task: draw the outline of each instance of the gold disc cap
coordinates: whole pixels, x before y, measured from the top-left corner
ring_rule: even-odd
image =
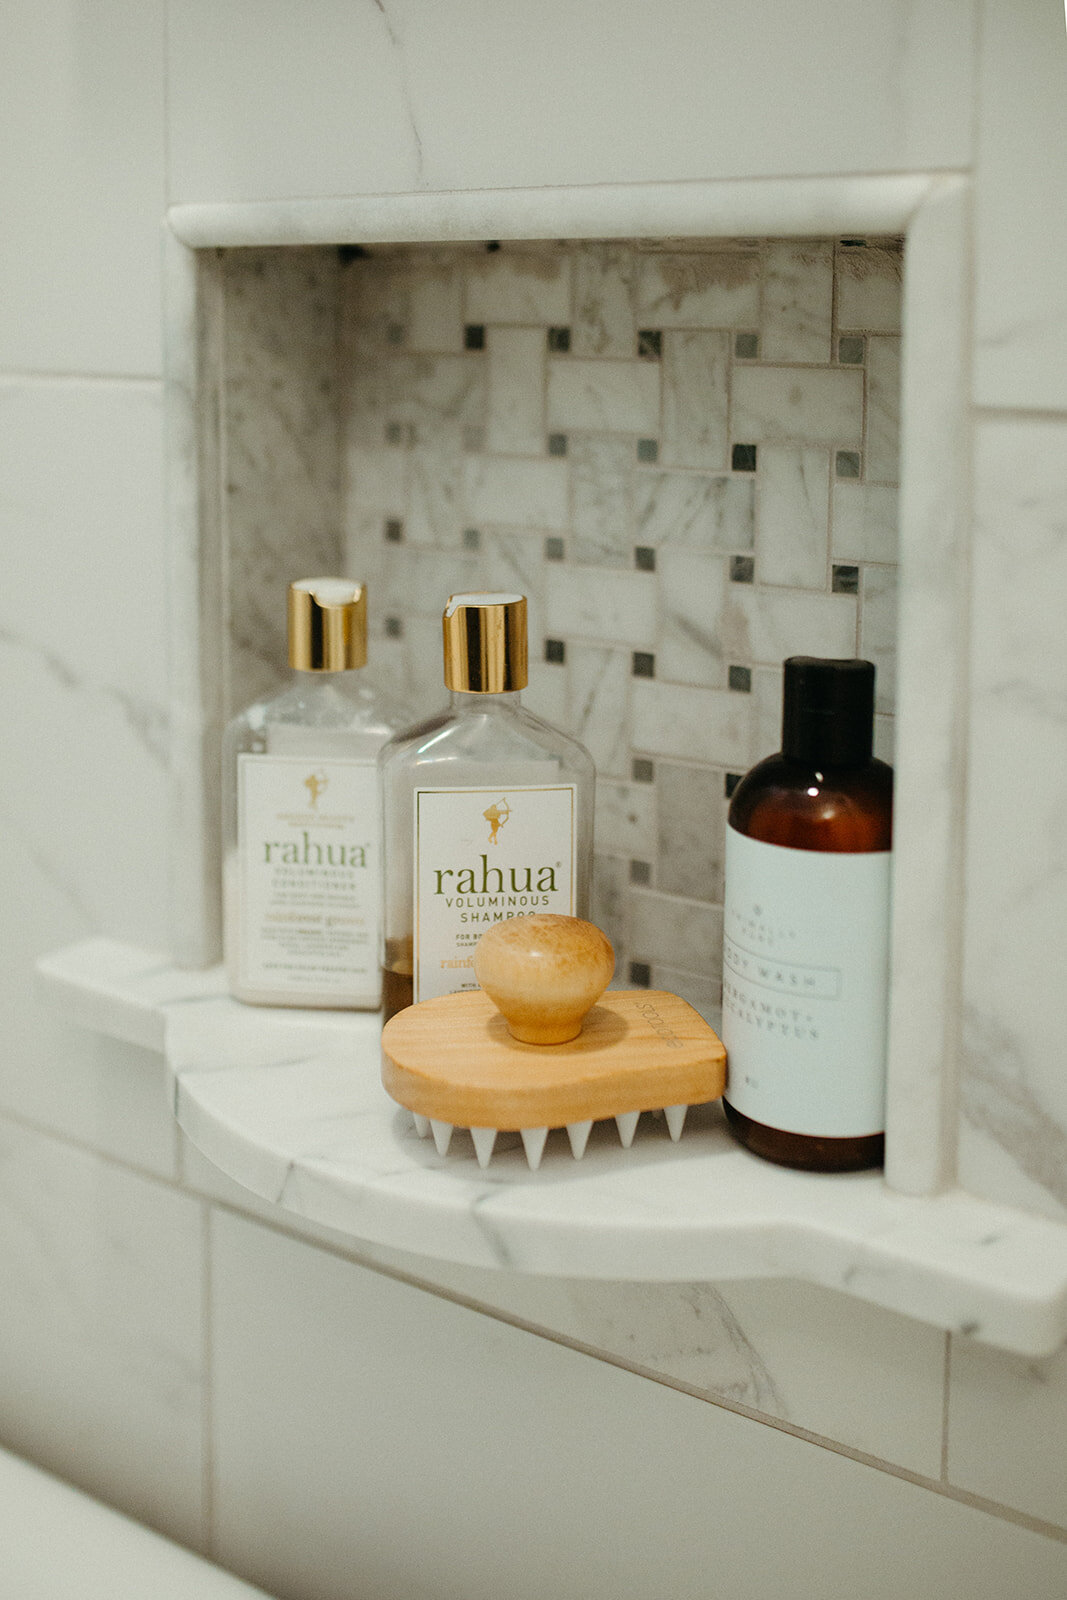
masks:
[[[366,660],[366,587],[346,579],[323,577],[293,581],[288,588],[288,638],[290,667],[301,670],[334,672],[362,667]]]
[[[444,679],[448,689],[476,693],[500,693],[521,690],[528,682],[527,657],[527,597],[516,593],[473,592],[451,595],[443,613]]]

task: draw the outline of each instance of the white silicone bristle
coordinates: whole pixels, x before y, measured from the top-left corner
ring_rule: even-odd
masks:
[[[592,1126],[592,1119],[573,1123],[567,1125],[567,1132],[574,1158],[579,1161],[584,1154]]]
[[[681,1136],[688,1107],[685,1103],[664,1108],[665,1115],[670,1136],[673,1141],[677,1142]]]
[[[631,1148],[640,1114],[639,1110],[616,1115],[615,1120],[623,1148]]]
[[[424,1139],[429,1136],[430,1130],[430,1122],[428,1118],[417,1113],[412,1113],[416,1132],[419,1138]]]
[[[540,1164],[548,1132],[547,1127],[520,1129],[528,1164],[531,1169],[536,1171]]]
[[[491,1158],[498,1130],[491,1128],[475,1128],[470,1129],[479,1165],[483,1169],[487,1168]]]
[[[447,1122],[431,1119],[430,1125],[438,1154],[443,1157],[447,1154],[453,1131],[453,1125]]]

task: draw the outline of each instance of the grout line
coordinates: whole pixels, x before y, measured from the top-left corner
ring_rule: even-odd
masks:
[[[942,1415],[941,1444],[941,1462],[940,1473],[942,1485],[949,1486],[949,1438],[950,1416],[950,1390],[952,1347],[952,1334],[946,1330],[944,1337],[945,1344],[944,1349]]]
[[[213,1204],[203,1199],[201,1206],[202,1284],[201,1413],[201,1493],[204,1548],[209,1559],[215,1559],[215,1468],[213,1325],[214,1314],[212,1252],[213,1248]]]
[[[1062,409],[1034,407],[1018,407],[972,403],[971,409],[974,422],[1003,421],[1045,421],[1067,425],[1067,405]]]
[[[941,1478],[930,1477],[720,1395],[716,1395],[582,1341],[550,1329],[405,1270],[377,1262],[359,1253],[357,1240],[351,1249],[306,1233],[297,1214],[275,1220],[188,1185],[185,1180],[165,1179],[84,1142],[3,1110],[0,1118],[92,1155],[104,1163],[131,1172],[163,1188],[199,1201],[203,1207],[204,1293],[203,1357],[206,1377],[210,1380],[211,1339],[210,1335],[211,1299],[210,1248],[213,1216],[217,1212],[251,1222],[279,1236],[432,1295],[728,1411],[980,1511],[1067,1544],[1067,1529],[950,1484],[944,1475],[947,1420],[947,1381],[951,1335],[946,1333],[946,1379],[943,1408]],[[203,1386],[204,1491],[209,1500],[205,1513],[212,1552],[214,1533],[213,1393],[210,1381]]]
[[[64,371],[54,372],[12,368],[0,370],[0,385],[10,385],[72,388],[79,387],[123,387],[150,392],[162,392],[164,385],[164,376],[139,373],[107,373]]]
[[[701,1401],[850,1460],[1001,1520],[1067,1544],[1067,1526],[1060,1526],[895,1463],[721,1395],[715,1394],[624,1358],[575,1337],[558,1332],[456,1290],[445,1288],[404,1269],[382,1264],[328,1242],[296,1234],[253,1213],[244,1212],[227,1202],[217,1201],[214,1207],[368,1271],[430,1294],[458,1306]]]

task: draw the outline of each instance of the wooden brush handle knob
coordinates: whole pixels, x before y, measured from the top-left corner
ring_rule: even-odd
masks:
[[[481,937],[473,956],[476,979],[504,1015],[511,1035],[523,1043],[560,1044],[579,1036],[585,1015],[604,992],[614,972],[615,960],[612,944],[597,926],[581,919],[553,914],[537,914],[509,919],[492,927]]]

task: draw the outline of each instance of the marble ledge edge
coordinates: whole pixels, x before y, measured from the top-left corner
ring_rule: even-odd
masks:
[[[45,991],[71,1022],[166,1055],[168,1018],[192,1058],[166,1063],[181,1126],[209,1160],[255,1194],[306,1220],[366,1241],[469,1265],[582,1278],[696,1282],[758,1277],[798,1277],[1032,1358],[1052,1354],[1067,1337],[1067,1226],[954,1191],[925,1200],[889,1192],[878,1174],[856,1175],[847,1188],[757,1161],[727,1141],[700,1168],[687,1205],[684,1167],[650,1170],[619,1163],[594,1173],[585,1218],[572,1215],[564,1186],[493,1182],[489,1173],[415,1171],[395,1161],[395,1127],[366,1144],[366,1127],[384,1122],[376,1102],[341,1120],[342,1149],[352,1134],[355,1161],[321,1153],[322,1117],[309,1116],[308,1137],[283,1106],[261,1108],[261,1086],[252,1091],[258,1114],[247,1120],[248,1074],[269,1065],[280,1087],[279,1064],[310,1074],[332,1112],[336,1085],[350,1075],[351,1046],[366,1045],[373,1019],[358,1014],[251,1011],[230,1003],[221,971],[179,971],[165,956],[97,937],[42,957],[36,970]],[[286,1061],[279,1063],[280,1029]]]

